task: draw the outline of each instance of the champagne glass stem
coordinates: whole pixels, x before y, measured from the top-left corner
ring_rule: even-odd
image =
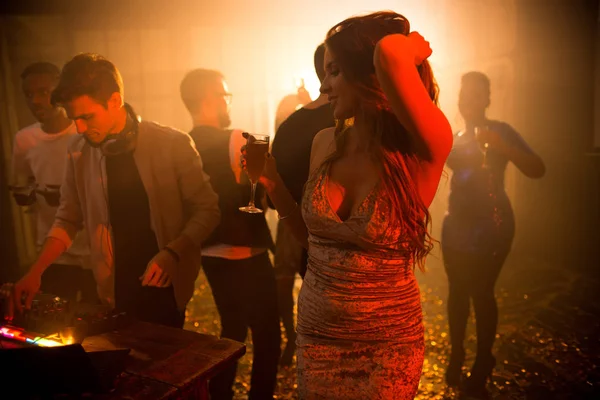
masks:
[[[257,183],[253,182],[251,182],[251,194],[249,204],[250,207],[255,207],[255,195],[256,191]]]

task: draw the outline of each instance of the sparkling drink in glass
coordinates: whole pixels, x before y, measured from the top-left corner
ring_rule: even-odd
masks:
[[[262,213],[263,211],[255,206],[255,198],[256,186],[265,166],[265,156],[269,150],[270,135],[248,134],[246,148],[245,160],[246,168],[246,172],[251,182],[251,194],[249,204],[244,207],[240,207],[240,211],[251,213]]]
[[[483,157],[482,167],[484,168],[488,168],[489,167],[488,160],[488,148],[489,144],[487,142],[483,143],[481,151],[482,151]],[[481,133],[487,131],[489,128],[486,126],[476,126],[474,129],[476,138],[478,139]]]

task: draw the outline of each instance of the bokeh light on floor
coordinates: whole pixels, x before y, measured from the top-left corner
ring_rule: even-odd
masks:
[[[495,349],[498,364],[488,388],[492,399],[532,399],[573,398],[570,393],[591,393],[598,389],[600,378],[600,338],[596,335],[600,322],[594,315],[597,309],[583,310],[573,304],[572,297],[583,290],[578,285],[594,285],[555,266],[520,260],[511,262],[505,268],[498,283],[496,292],[498,300],[500,318]],[[426,355],[417,400],[459,399],[458,393],[448,389],[444,383],[444,372],[449,358],[449,341],[446,314],[446,302],[447,286],[443,270],[432,268],[425,274],[417,273],[420,283],[426,334]],[[188,306],[185,329],[218,336],[220,330],[219,318],[206,278],[201,274],[192,300]],[[252,353],[251,338],[249,334],[246,355],[240,360],[235,387],[235,399],[245,399],[249,388]],[[279,369],[276,399],[297,399],[297,386],[295,366]],[[476,342],[473,317],[470,319],[467,334],[465,376],[474,359]],[[282,349],[286,340],[282,326]],[[583,328],[573,329],[583,319]],[[301,281],[297,279],[296,296]]]

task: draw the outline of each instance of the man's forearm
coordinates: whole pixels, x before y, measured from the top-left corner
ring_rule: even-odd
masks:
[[[182,255],[192,250],[195,246],[193,242],[186,234],[179,235],[179,237],[167,244],[168,248],[173,251],[181,258]]]
[[[52,237],[48,237],[45,241],[41,251],[38,256],[37,260],[35,262],[32,266],[29,272],[34,272],[39,274],[43,274],[46,269],[61,255],[66,251],[66,245],[60,240]]]

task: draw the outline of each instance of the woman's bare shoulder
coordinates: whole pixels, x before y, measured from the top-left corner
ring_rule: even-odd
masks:
[[[311,158],[310,167],[311,171],[320,166],[325,159],[335,151],[335,127],[331,127],[322,130],[317,133],[313,140],[311,152]]]

